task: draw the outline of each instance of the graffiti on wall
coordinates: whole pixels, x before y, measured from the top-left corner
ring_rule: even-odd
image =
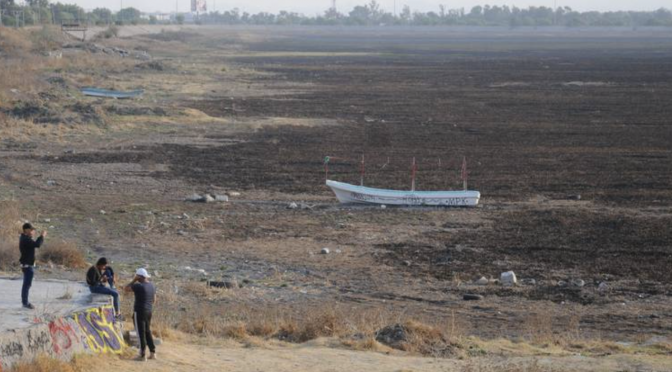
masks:
[[[73,351],[76,345],[81,343],[80,338],[73,325],[76,326],[76,324],[71,324],[68,320],[58,319],[49,323],[49,329],[51,336],[53,349],[55,353],[59,355]]]
[[[123,350],[124,342],[122,337],[115,326],[114,312],[111,306],[107,306],[100,308],[88,309],[87,311],[75,314],[75,320],[81,329],[84,336],[85,346],[91,351],[97,353],[109,353],[120,354]]]
[[[31,360],[40,355],[49,355],[64,360],[68,360],[77,353],[108,353],[121,354],[126,346],[123,340],[120,328],[115,319],[113,307],[108,305],[98,308],[91,308],[64,318],[59,318],[47,323],[42,323],[14,333],[0,334],[0,372],[9,369],[18,362]]]
[[[27,351],[32,355],[40,354],[49,352],[51,348],[51,337],[49,333],[46,328],[42,327],[38,328],[35,328],[29,331],[27,335]]]

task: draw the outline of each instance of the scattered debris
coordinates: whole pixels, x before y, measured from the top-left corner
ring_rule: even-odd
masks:
[[[403,343],[407,340],[407,333],[405,328],[401,324],[397,324],[392,326],[388,326],[380,330],[376,334],[376,341],[394,348],[400,349],[403,347]]]
[[[298,204],[294,202],[293,202],[288,205],[288,209],[294,210],[299,208]]]
[[[220,202],[227,202],[229,201],[229,197],[226,195],[214,195],[214,197],[215,201]]]
[[[412,264],[412,262],[408,260],[407,260],[403,262],[405,266],[410,267]]]
[[[46,182],[47,186],[56,186],[57,184],[57,182],[53,180],[49,180]]]
[[[509,286],[518,284],[517,283],[517,279],[515,274],[512,270],[507,272],[503,272],[500,277],[500,281],[502,285]]]
[[[608,284],[605,282],[601,282],[598,286],[598,291],[600,292],[604,292],[608,290],[609,288]]]
[[[466,294],[464,295],[463,296],[463,300],[468,301],[478,301],[483,299],[484,298],[482,295],[474,294]]]
[[[575,280],[571,280],[570,284],[575,287],[584,287],[586,283],[585,282],[584,280],[580,279],[573,279]]]
[[[330,252],[329,248],[322,248],[320,253],[322,254],[326,254],[325,255],[330,253]]]
[[[489,280],[485,277],[482,277],[476,281],[475,284],[480,285],[485,285],[489,284]]]
[[[235,279],[234,280],[226,281],[209,281],[207,282],[208,286],[216,288],[222,288],[231,289],[240,288],[240,286]]]
[[[164,109],[160,107],[132,107],[124,106],[112,105],[105,108],[107,112],[114,115],[125,116],[167,116],[168,112]]]
[[[239,192],[230,192],[229,191],[228,196],[233,197],[237,197],[241,196],[241,193]]]
[[[150,61],[146,62],[140,63],[135,66],[137,70],[138,69],[145,70],[164,71],[166,68],[163,62],[159,61]]]
[[[186,200],[184,201],[197,202],[204,202],[205,200],[202,195],[197,194],[193,194],[184,199]],[[180,216],[179,216],[180,218],[182,217]]]
[[[218,195],[212,196],[214,195],[208,194],[201,195],[195,193],[185,198],[185,201],[199,203],[225,202],[228,202],[228,197],[225,195]],[[184,213],[184,218],[188,219],[189,217]],[[180,219],[181,217],[177,218]]]
[[[520,280],[521,284],[526,285],[535,286],[537,283],[535,279],[531,278],[526,278],[528,279],[522,279]]]

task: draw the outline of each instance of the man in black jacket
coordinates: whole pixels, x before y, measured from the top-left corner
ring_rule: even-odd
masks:
[[[34,309],[34,307],[29,301],[29,291],[31,287],[34,276],[35,260],[35,250],[41,247],[48,232],[43,231],[38,239],[34,240],[36,233],[35,228],[29,223],[23,224],[23,232],[20,237],[19,250],[20,248],[20,263],[23,274],[22,299],[22,304],[24,308],[30,309]]]

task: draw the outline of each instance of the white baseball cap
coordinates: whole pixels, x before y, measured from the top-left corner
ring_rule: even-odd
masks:
[[[145,268],[140,268],[136,271],[136,275],[141,276],[146,278],[150,278],[151,277],[150,275]]]

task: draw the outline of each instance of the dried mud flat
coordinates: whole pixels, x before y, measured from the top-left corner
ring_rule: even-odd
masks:
[[[186,264],[222,275],[261,281],[274,277],[290,286],[272,285],[257,292],[260,303],[278,302],[290,307],[330,300],[354,307],[395,309],[440,320],[459,318],[465,333],[488,337],[524,337],[540,314],[549,316],[549,332],[573,332],[620,341],[668,334],[672,328],[672,188],[672,110],[672,50],[668,33],[597,33],[580,37],[567,30],[535,37],[532,32],[503,31],[495,35],[480,32],[365,29],[309,31],[305,29],[203,31],[210,39],[237,40],[238,52],[204,52],[192,58],[204,64],[223,63],[257,72],[244,78],[245,92],[209,93],[172,103],[239,126],[262,121],[283,123],[232,133],[224,123],[181,126],[147,136],[125,134],[123,147],[93,140],[84,151],[61,153],[62,144],[44,150],[5,148],[5,157],[15,164],[29,164],[42,179],[25,181],[24,191],[48,209],[60,209],[65,198],[69,209],[86,216],[107,210],[84,229],[63,211],[63,222],[99,254],[118,255],[123,262],[160,262],[179,272]],[[358,158],[367,157],[367,184],[379,187],[408,188],[411,157],[419,159],[419,188],[433,190],[458,187],[461,156],[469,158],[471,187],[483,192],[482,206],[474,209],[362,208],[339,206],[323,184],[322,158],[332,156],[331,173],[338,180],[358,182]],[[181,199],[189,193],[214,188],[243,193],[226,206],[184,204]],[[512,288],[473,285],[480,276],[495,277],[508,269],[536,282]],[[486,298],[476,303],[461,301],[464,293],[479,293]],[[46,179],[59,177],[57,189],[41,186]],[[304,202],[306,209],[287,210],[290,201]],[[583,287],[562,286],[575,278],[587,282]],[[146,223],[145,211],[152,211],[152,226]],[[333,254],[319,255],[321,247],[329,247]],[[608,290],[597,290],[604,281]],[[186,212],[190,219],[176,218]]]

